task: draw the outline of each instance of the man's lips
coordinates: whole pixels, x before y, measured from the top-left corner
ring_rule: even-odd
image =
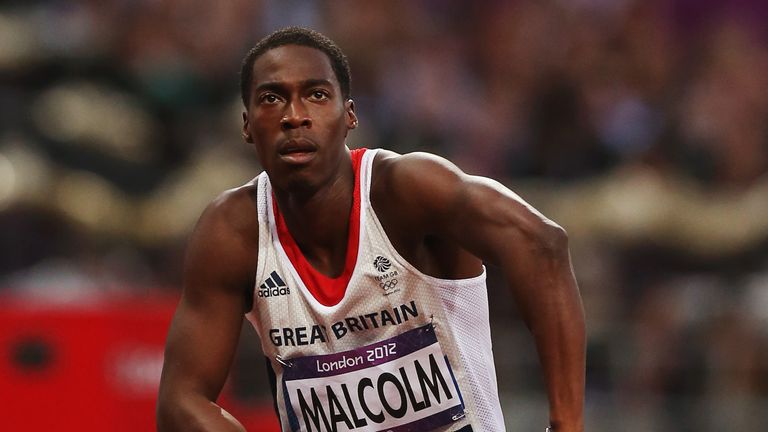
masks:
[[[283,161],[293,164],[305,164],[312,160],[316,155],[317,148],[311,141],[304,139],[289,139],[279,148],[278,153]]]

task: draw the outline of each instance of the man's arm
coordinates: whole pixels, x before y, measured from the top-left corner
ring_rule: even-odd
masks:
[[[184,267],[184,290],[169,330],[157,406],[157,426],[159,432],[182,431],[245,431],[241,424],[215,403],[227,376],[239,338],[244,312],[251,308],[246,303],[246,290],[252,288],[258,241],[258,231],[255,221],[255,207],[246,188],[223,194],[204,212],[190,240]]]
[[[556,432],[579,432],[583,430],[583,415],[585,368],[585,321],[580,296],[571,265],[566,232],[545,217],[500,183],[486,178],[467,175],[445,160],[431,155],[417,153],[399,157],[391,179],[397,183],[394,188],[407,191],[408,207],[422,213],[416,218],[424,222],[427,233],[453,241],[485,261],[500,266],[505,275],[514,298],[534,338],[545,377],[550,406],[550,422]]]

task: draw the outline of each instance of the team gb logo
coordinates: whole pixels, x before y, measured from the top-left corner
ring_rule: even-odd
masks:
[[[386,258],[382,256],[377,256],[373,262],[374,267],[380,272],[386,272],[391,266],[391,262]]]

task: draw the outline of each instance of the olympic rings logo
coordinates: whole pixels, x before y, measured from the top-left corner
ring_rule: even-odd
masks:
[[[383,289],[388,290],[392,289],[397,285],[398,281],[397,279],[393,279],[389,281],[380,282],[379,284]]]

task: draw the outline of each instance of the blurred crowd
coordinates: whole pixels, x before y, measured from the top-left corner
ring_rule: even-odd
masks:
[[[204,206],[222,190],[247,182],[261,170],[252,148],[242,142],[238,68],[245,53],[261,36],[286,25],[305,25],[326,33],[342,47],[352,63],[352,94],[362,126],[350,135],[349,146],[383,147],[402,152],[427,150],[447,157],[469,172],[499,179],[568,230],[588,321],[587,430],[658,431],[748,431],[768,423],[768,30],[768,4],[758,0],[632,0],[404,1],[198,0],[18,1],[0,5],[0,294],[11,292],[58,301],[78,301],[113,292],[179,291],[184,242]],[[508,422],[522,430],[538,430],[546,417],[542,384],[529,370],[537,367],[533,348],[518,318],[508,318],[512,306],[499,275],[491,268],[495,349]]]

